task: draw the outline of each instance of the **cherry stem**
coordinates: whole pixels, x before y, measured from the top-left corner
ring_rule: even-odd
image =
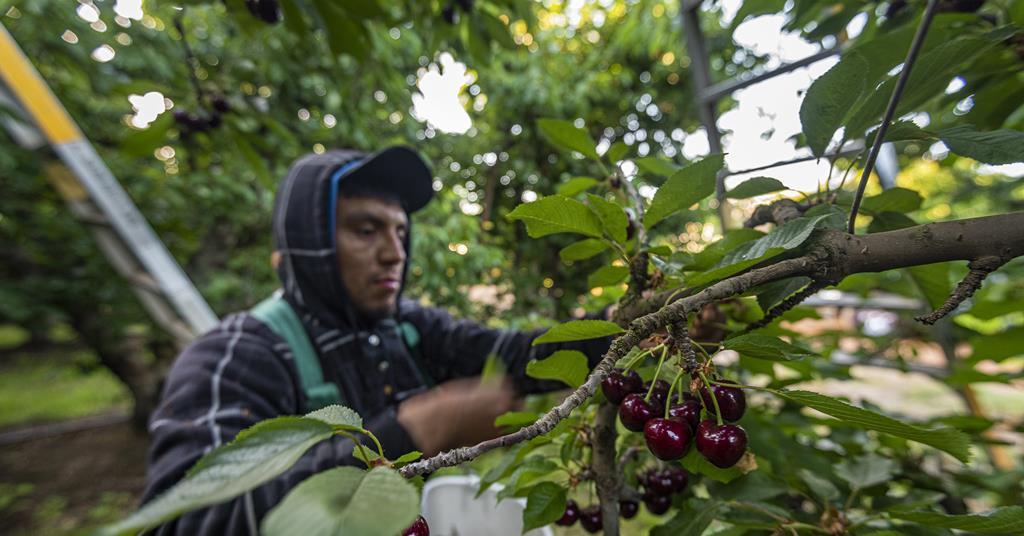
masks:
[[[711,383],[703,372],[698,372],[699,376],[704,384],[711,397],[715,411],[718,426],[722,426],[724,423],[716,396],[711,386]]]
[[[677,386],[681,383],[681,379],[684,374],[683,370],[681,368],[677,373],[675,378],[670,386],[665,406],[665,412],[664,416],[667,420],[669,417],[669,410],[672,404],[672,398],[673,394],[677,391]]]
[[[645,401],[649,402],[650,398],[652,394],[657,381],[660,375],[660,371],[667,355],[667,347],[664,347],[654,376],[651,381],[651,385],[645,397]]]
[[[382,446],[380,442],[373,433],[366,429],[362,429],[361,432],[371,438],[374,443],[378,453],[382,457],[384,457],[384,452]]]
[[[696,347],[705,358],[708,362],[712,359],[708,352],[704,349],[702,344],[694,342],[692,345]]]

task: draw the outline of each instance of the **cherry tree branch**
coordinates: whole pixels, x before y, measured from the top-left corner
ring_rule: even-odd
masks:
[[[995,256],[987,256],[971,261],[968,265],[970,271],[957,286],[943,305],[930,314],[916,317],[915,319],[930,326],[951,312],[964,301],[969,298],[980,288],[983,280],[991,273],[1010,260]]]
[[[762,318],[752,323],[745,328],[744,332],[749,332],[768,325],[783,314],[800,304],[808,298],[829,285],[829,282],[822,280],[813,280],[801,290],[787,298],[782,302],[769,310]]]
[[[601,508],[604,535],[617,536],[619,532],[619,495],[621,484],[621,474],[619,466],[616,461],[615,448],[617,435],[616,427],[617,408],[614,404],[604,403],[598,408],[593,427],[592,458],[591,466],[594,474],[594,481]]]
[[[629,321],[629,329],[613,341],[610,348],[582,385],[534,423],[515,432],[471,446],[454,449],[403,467],[399,472],[406,477],[425,473],[471,460],[495,448],[513,445],[547,433],[594,394],[600,384],[608,375],[616,362],[641,341],[659,329],[681,321],[705,305],[741,294],[756,286],[795,276],[807,276],[817,280],[838,281],[855,273],[878,272],[933,263],[996,256],[1007,260],[1024,255],[1024,212],[927,224],[893,231],[863,235],[855,235],[836,230],[821,231],[809,240],[796,257],[779,260],[717,282],[701,290],[682,293],[672,301],[661,295],[643,301],[657,310]]]

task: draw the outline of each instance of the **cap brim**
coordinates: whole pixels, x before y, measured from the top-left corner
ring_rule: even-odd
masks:
[[[431,170],[417,153],[407,146],[393,146],[369,155],[346,175],[345,181],[364,181],[375,189],[396,194],[401,200],[404,208],[411,213],[423,208],[432,198],[434,192]]]

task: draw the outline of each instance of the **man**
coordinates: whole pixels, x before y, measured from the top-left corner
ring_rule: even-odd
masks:
[[[495,330],[467,321],[454,321],[445,311],[399,299],[405,279],[411,235],[409,215],[427,204],[433,195],[431,172],[417,154],[405,147],[392,147],[371,155],[347,149],[305,156],[295,163],[278,189],[273,218],[273,234],[277,271],[283,287],[280,295],[249,311],[227,316],[218,327],[193,343],[175,361],[150,424],[152,440],[144,503],[175,484],[203,454],[230,441],[239,431],[272,417],[305,413],[331,402],[340,402],[358,412],[392,459],[415,449],[428,455],[495,436],[494,418],[512,408],[520,394],[558,388],[525,376],[526,363],[563,347],[584,350],[593,365],[608,348],[608,338],[570,345],[530,345],[537,334]],[[352,441],[336,437],[316,445],[280,477],[229,502],[187,514],[159,528],[156,534],[258,534],[259,519],[297,484],[314,473],[340,465],[355,464]],[[510,374],[511,385],[481,385],[476,379],[490,354],[500,357]],[[300,341],[289,335],[265,313],[270,305],[294,317]],[[312,349],[312,365],[300,358],[305,340]]]

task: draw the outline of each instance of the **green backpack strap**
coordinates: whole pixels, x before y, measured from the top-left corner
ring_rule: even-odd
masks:
[[[286,341],[290,349],[297,367],[302,387],[306,397],[306,412],[313,411],[334,404],[342,404],[343,400],[339,389],[335,384],[324,380],[321,364],[299,317],[287,301],[276,293],[251,309],[250,313]]]

